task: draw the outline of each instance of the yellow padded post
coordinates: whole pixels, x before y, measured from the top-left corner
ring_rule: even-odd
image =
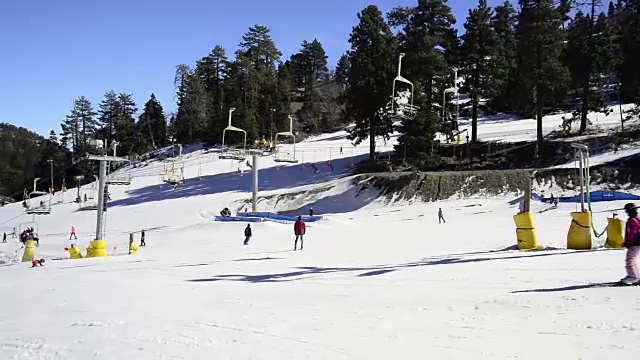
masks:
[[[107,245],[106,240],[93,240],[95,241],[90,241],[89,246],[87,249],[87,257],[104,257],[108,255],[107,252],[106,247]]]
[[[35,258],[36,242],[33,240],[27,240],[25,244],[25,247],[22,259],[22,262],[32,262]]]
[[[583,212],[572,212],[571,214],[572,220],[570,228],[567,235],[567,248],[575,250],[588,250],[592,248],[592,242],[591,233],[592,221],[591,212],[587,211]]]
[[[519,250],[532,250],[540,248],[537,242],[537,237],[533,220],[533,213],[529,212],[524,212],[526,213],[521,213],[514,216],[514,220],[516,224],[517,245]]]
[[[129,245],[129,254],[132,255],[137,254],[138,250],[138,244],[134,242],[131,242]]]
[[[624,239],[625,223],[623,220],[616,218],[608,218],[607,235],[607,239],[605,245],[610,248],[622,248],[624,245]]]
[[[79,248],[74,246],[69,248],[70,259],[82,259],[82,254]]]

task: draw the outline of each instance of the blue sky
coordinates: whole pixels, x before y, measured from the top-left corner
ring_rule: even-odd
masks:
[[[102,0],[11,0],[3,2],[0,12],[0,121],[26,127],[41,134],[48,134],[50,130],[60,131],[60,123],[71,109],[74,99],[82,95],[90,99],[96,108],[106,90],[133,93],[139,109],[154,92],[166,110],[175,110],[173,80],[175,65],[183,63],[191,65],[219,43],[232,55],[246,30],[254,24],[263,24],[271,29],[273,37],[285,60],[299,49],[301,41],[318,38],[324,46],[332,66],[349,47],[348,36],[353,26],[357,24],[357,13],[369,4],[377,4],[385,13],[397,6],[414,5],[417,0],[325,0],[321,2],[298,0],[251,0],[235,1],[213,0]],[[476,0],[449,0],[461,28],[469,8],[476,5]]]

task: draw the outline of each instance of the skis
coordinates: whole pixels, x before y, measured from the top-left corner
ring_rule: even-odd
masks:
[[[593,283],[589,284],[589,287],[621,287],[636,286],[640,286],[640,282],[634,283],[627,283],[619,281],[614,281],[616,282]]]

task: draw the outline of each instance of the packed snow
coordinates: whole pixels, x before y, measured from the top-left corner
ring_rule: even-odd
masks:
[[[218,159],[216,152],[185,147],[183,159],[186,182],[174,188],[160,181],[165,168],[161,162],[149,160],[130,170],[134,180],[130,186],[112,186],[106,228],[110,257],[70,260],[65,250],[72,242],[84,249],[95,236],[95,211],[77,211],[74,188],[57,197],[50,216],[25,216],[19,203],[0,208],[1,231],[34,226],[41,237],[35,257],[47,259],[42,269],[14,261],[21,254],[20,243],[9,235],[8,243],[0,245],[0,359],[374,359],[565,358],[569,359],[634,358],[640,349],[639,288],[588,288],[589,283],[619,280],[624,274],[624,251],[604,249],[589,251],[564,250],[574,204],[533,204],[538,237],[547,250],[527,252],[511,250],[516,243],[513,216],[518,210],[517,193],[500,198],[454,199],[435,203],[401,202],[390,205],[370,192],[357,192],[348,174],[354,164],[366,158],[367,144],[353,147],[343,131],[311,138],[295,147],[299,164],[275,163],[271,157],[259,157],[260,210],[305,214],[311,207],[325,219],[308,225],[304,251],[293,251],[293,224],[269,222],[251,224],[254,236],[248,246],[242,246],[244,223],[213,222],[213,217],[225,206],[237,212],[251,196],[251,176],[245,162]],[[624,203],[594,203],[594,223],[599,232],[606,226],[606,217]],[[127,255],[129,233],[138,233],[147,228],[146,243],[136,255]],[[506,125],[480,124],[481,134],[501,133]],[[379,139],[381,153],[391,150],[396,138],[386,144]],[[76,227],[80,239],[69,241],[70,227]],[[447,223],[438,224],[437,209],[442,208]],[[286,200],[277,201],[277,194],[291,194]],[[604,243],[604,236],[594,241],[596,248]],[[521,119],[516,129],[526,130]],[[316,163],[318,174],[309,164]]]

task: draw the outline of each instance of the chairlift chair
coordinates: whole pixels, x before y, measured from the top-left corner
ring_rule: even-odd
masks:
[[[292,130],[293,130],[293,120],[291,116],[289,116],[290,128],[288,132],[282,132],[276,133],[275,138],[276,144],[277,142],[278,136],[291,137],[293,140],[293,151],[292,153],[288,151],[283,151],[281,145],[276,147],[276,150],[274,156],[274,161],[277,162],[298,163],[298,160],[296,158],[296,140]]]
[[[222,152],[219,156],[220,159],[245,160],[247,132],[237,127],[231,125],[232,118],[232,114],[236,109],[234,108],[229,109],[228,126],[223,130],[222,143]],[[244,135],[243,149],[241,150],[225,148],[225,139],[227,130],[228,131],[242,132]]]
[[[88,188],[80,188],[79,192],[80,196],[78,200],[79,210],[84,211],[96,210],[98,209],[97,190],[95,186]]]
[[[46,195],[50,193],[39,191],[33,191],[28,194],[28,199],[25,200],[27,204],[26,213],[32,215],[47,215],[51,213],[51,197],[47,200],[40,199],[36,206],[33,206],[34,202],[40,198],[33,199],[36,197],[40,197]]]
[[[179,166],[175,165],[179,163],[173,159],[167,159],[164,164],[163,182],[175,186],[184,183],[184,164],[179,164]]]
[[[419,108],[413,104],[414,94],[414,87],[413,83],[401,75],[402,58],[406,55],[404,53],[400,53],[398,61],[398,72],[396,78],[394,78],[392,88],[391,104],[388,108],[388,114],[391,116],[395,116],[404,119],[413,119],[415,116]],[[403,101],[406,97],[400,96],[396,97],[397,82],[406,84],[410,86],[410,88],[407,101]]]
[[[132,180],[131,169],[131,161],[129,161],[126,169],[121,169],[117,171],[113,174],[110,174],[107,179],[106,183],[110,185],[124,185],[129,186]]]

